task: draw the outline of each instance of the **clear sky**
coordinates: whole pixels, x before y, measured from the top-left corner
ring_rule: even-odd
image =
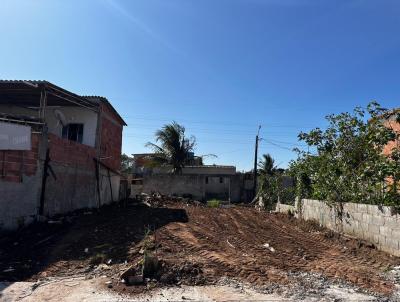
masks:
[[[400,1],[371,0],[143,0],[0,0],[0,79],[44,79],[76,93],[106,96],[128,123],[123,136],[123,151],[128,154],[146,152],[145,143],[153,139],[154,132],[164,124],[174,120],[186,126],[187,134],[197,136],[197,155],[215,153],[219,158],[209,159],[208,163],[236,165],[239,170],[250,169],[253,161],[254,139],[258,125],[262,124],[260,154],[269,152],[283,168],[296,155],[290,150],[297,145],[297,133],[311,128],[325,125],[324,118],[327,114],[347,111],[358,105],[365,106],[371,100],[376,100],[386,107],[400,107]]]

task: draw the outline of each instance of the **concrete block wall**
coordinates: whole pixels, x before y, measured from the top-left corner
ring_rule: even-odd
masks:
[[[336,208],[328,205],[328,203],[316,200],[304,199],[301,202],[301,207],[299,211],[299,215],[306,220],[316,220],[322,225],[337,232],[341,232],[342,228],[339,219],[340,215],[338,215]]]
[[[337,205],[331,205],[327,202],[315,200],[303,199],[297,206],[297,217],[307,220],[314,220],[318,222],[322,225],[332,230],[353,236],[367,241],[372,243],[379,249],[396,256],[400,256],[400,216],[393,207],[351,203],[342,203],[342,209]],[[285,208],[277,207],[277,211],[284,212]]]
[[[276,211],[281,213],[285,213],[286,214],[290,212],[291,213],[295,214],[296,209],[295,206],[289,205],[278,203],[276,205]]]

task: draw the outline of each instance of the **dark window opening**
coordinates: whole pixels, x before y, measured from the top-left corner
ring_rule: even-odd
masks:
[[[76,124],[69,124],[63,127],[62,132],[62,138],[69,139],[67,140],[75,141],[81,143],[82,143],[83,137],[83,124],[79,124],[75,123]]]
[[[207,176],[205,179],[205,183],[208,184],[209,180]]]
[[[220,183],[223,183],[223,177],[220,177],[219,180]]]

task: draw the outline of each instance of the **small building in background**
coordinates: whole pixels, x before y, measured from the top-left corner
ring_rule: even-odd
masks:
[[[80,96],[46,81],[36,81],[0,80],[0,229],[14,229],[30,222],[40,215],[49,217],[78,209],[99,207],[119,199],[120,171],[120,162],[123,126],[127,125],[106,98],[95,96]]]
[[[143,154],[133,154],[133,173],[131,183],[131,197],[135,197],[143,193],[149,194],[158,193],[165,195],[172,195],[188,197],[203,201],[213,199],[235,202],[243,202],[250,201],[252,192],[252,174],[244,173],[236,173],[236,166],[216,165],[204,165],[201,158],[193,154],[189,164],[183,167],[181,173],[173,175],[171,166],[156,166],[152,161],[153,153],[145,153]]]

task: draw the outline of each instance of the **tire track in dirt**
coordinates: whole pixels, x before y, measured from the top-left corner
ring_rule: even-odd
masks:
[[[238,277],[254,284],[262,285],[272,281],[287,284],[289,280],[288,271],[305,271],[321,273],[330,278],[342,279],[368,289],[387,294],[393,290],[393,284],[382,279],[380,275],[385,267],[398,261],[391,260],[386,254],[376,251],[363,255],[359,253],[353,254],[350,247],[346,247],[347,243],[327,236],[328,230],[307,231],[296,221],[282,215],[269,214],[248,208],[213,209],[198,207],[188,207],[187,211],[189,219],[189,223],[180,223],[178,228],[176,223],[169,225],[160,230],[161,241],[170,249],[178,252],[180,258],[194,257],[203,264],[210,277],[216,278],[220,276]],[[273,253],[262,245],[268,243],[277,250]]]

